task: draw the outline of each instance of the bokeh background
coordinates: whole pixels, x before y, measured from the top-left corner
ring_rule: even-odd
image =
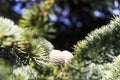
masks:
[[[82,40],[88,33],[96,28],[98,28],[109,23],[110,19],[114,16],[112,15],[116,16],[120,14],[120,1],[118,0],[55,0],[55,2],[53,8],[50,9],[52,9],[52,13],[49,13],[49,21],[54,23],[53,27],[58,31],[54,34],[55,36],[56,37],[50,40],[52,42],[56,49],[73,51],[72,46],[77,43],[78,40]],[[18,23],[25,11],[24,10],[31,7],[36,4],[38,5],[42,5],[45,0],[0,0],[0,16],[3,16],[12,20],[17,24],[19,24]]]

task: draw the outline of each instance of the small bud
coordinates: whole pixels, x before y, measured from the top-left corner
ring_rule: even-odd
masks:
[[[49,55],[49,61],[54,64],[57,65],[61,65],[68,64],[71,60],[73,57],[72,53],[68,51],[62,51],[62,52],[59,50],[52,50]]]
[[[73,58],[73,54],[71,52],[64,50],[66,51],[62,51],[63,56],[64,54],[65,64],[68,64],[71,60]]]
[[[62,55],[60,50],[52,50],[50,54],[49,53],[49,58],[50,62],[56,65],[61,65],[65,63],[64,56]]]

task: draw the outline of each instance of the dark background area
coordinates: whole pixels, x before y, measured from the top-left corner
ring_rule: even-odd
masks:
[[[98,28],[109,23],[110,20],[113,15],[119,15],[120,13],[120,4],[119,6],[120,1],[118,0],[56,0],[55,4],[53,8],[53,14],[50,15],[50,21],[54,22],[54,26],[57,30],[56,34],[55,34],[56,36],[57,37],[52,40],[51,41],[55,47],[57,49],[64,50],[68,50],[73,51],[73,44],[74,46],[77,42],[78,41],[84,39],[84,38],[88,33],[96,28]],[[17,24],[23,13],[23,9],[30,7],[35,4],[39,4],[45,0],[0,0],[0,16],[3,16],[13,20],[16,24]]]

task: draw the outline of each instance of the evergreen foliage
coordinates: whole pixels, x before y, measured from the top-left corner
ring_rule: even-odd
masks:
[[[37,71],[29,66],[23,66],[19,67],[13,70],[13,72],[8,78],[8,80],[36,80],[37,78],[37,73],[38,75]]]
[[[0,17],[0,23],[1,21],[0,26],[0,57],[6,59],[4,60],[8,61],[13,64],[20,64],[18,63],[22,62],[23,59],[20,59],[23,57],[23,52],[22,52],[18,49],[18,45],[16,45],[20,40],[22,36],[21,35],[23,31],[23,30],[13,23],[14,22],[10,20],[5,18]],[[20,57],[21,55],[21,58]]]
[[[2,56],[6,59],[5,60],[11,61],[9,62],[14,62],[18,64],[20,60],[21,61],[24,60],[24,57],[26,62],[27,58],[31,58],[30,57],[31,54],[33,58],[34,55],[35,58],[40,57],[44,59],[48,58],[46,57],[46,58],[42,56],[46,56],[47,56],[53,48],[53,46],[50,42],[45,39],[41,37],[40,37],[37,39],[30,39],[24,40],[27,38],[23,38],[27,36],[22,36],[23,34],[24,33],[25,35],[26,29],[25,32],[24,31],[23,29],[18,27],[19,26],[14,25],[13,22],[5,18],[4,20],[4,18],[0,18],[1,24],[0,29],[1,33],[0,36],[1,34],[0,38],[1,42],[0,48],[1,56]],[[15,61],[16,59],[17,61],[17,62]],[[10,60],[13,59],[12,61]],[[7,21],[7,25],[6,23]],[[29,35],[31,35],[30,33]]]
[[[75,54],[74,58],[72,62],[65,70],[65,72],[70,73],[67,76],[72,80],[98,80],[102,79],[102,78],[107,71],[105,67],[104,69],[105,64],[110,63],[113,61],[114,57],[119,55],[120,51],[119,49],[120,35],[120,16],[117,16],[113,18],[109,24],[101,27],[102,28],[96,29],[87,35],[84,40],[78,42],[74,47],[74,51],[73,53]],[[109,69],[108,70],[109,72]]]
[[[78,42],[74,47],[74,55],[75,55],[71,63],[64,65],[58,65],[56,66],[50,63],[49,58],[49,54],[54,48],[54,46],[48,41],[44,38],[51,38],[54,36],[48,33],[50,33],[56,31],[50,26],[51,24],[49,21],[49,14],[47,13],[51,12],[50,7],[51,9],[54,3],[54,0],[46,0],[43,6],[34,5],[32,9],[28,9],[27,8],[26,13],[20,21],[20,27],[14,24],[14,22],[6,18],[0,17],[0,58],[3,60],[0,60],[0,79],[11,80],[119,80],[120,76],[120,67],[119,69],[120,63],[120,58],[119,54],[120,52],[119,48],[120,44],[120,16],[114,17],[109,24],[98,29],[96,29],[87,35],[84,40]],[[68,57],[67,58],[72,59],[73,56],[70,58],[66,55],[64,55],[65,56],[64,58]],[[70,52],[63,51],[64,53],[68,53],[72,54]],[[113,59],[117,56],[118,56],[114,61],[113,63]],[[10,64],[12,66],[7,66]],[[10,70],[13,69],[13,71]]]
[[[32,73],[28,73],[34,70],[32,69],[38,70],[35,72],[39,74],[39,77],[37,74],[37,78],[44,79],[46,80],[53,72],[55,68],[56,67],[52,68],[54,67],[49,63],[48,59],[48,55],[54,47],[53,46],[50,42],[45,39],[41,37],[37,38],[37,39],[32,36],[31,35],[29,31],[23,28],[19,28],[18,26],[14,25],[14,24],[11,20],[4,18],[1,17],[0,19],[1,23],[0,28],[1,34],[0,38],[1,42],[0,49],[0,58],[2,58],[13,66],[15,67],[15,70],[13,70],[13,74],[9,77],[9,80],[27,80],[32,78],[28,76],[32,75],[30,74]],[[25,36],[26,34],[31,37],[25,38],[27,36]],[[24,74],[23,71],[20,70],[27,70]],[[4,44],[2,43],[7,43],[5,42],[9,42],[9,44]],[[28,33],[25,34],[26,30]],[[21,72],[16,72],[16,71],[20,71]],[[33,68],[33,69],[31,68],[32,66]],[[8,23],[5,23],[6,22]]]
[[[117,56],[112,64],[111,62],[112,66],[113,67],[109,68],[109,73],[106,74],[108,75],[104,75],[102,79],[103,80],[119,80],[120,78],[120,54],[118,57]]]
[[[51,9],[54,4],[54,0],[46,0],[42,6],[36,5],[38,4],[32,5],[34,6],[30,9],[25,9],[25,12],[21,19],[20,18],[19,25],[20,27],[27,28],[34,34],[34,37],[38,37],[40,36],[44,37],[48,39],[51,39],[55,37],[54,34],[56,31],[54,27],[53,28],[53,24],[54,23],[50,22],[49,17],[50,13],[52,12]]]
[[[2,58],[9,63],[16,67],[14,68],[13,66],[13,73],[8,77],[8,80],[27,80],[31,79],[46,80],[73,80],[102,80],[100,79],[107,80],[119,80],[119,57],[114,61],[116,62],[110,63],[111,62],[112,62],[115,56],[119,55],[119,38],[120,37],[119,28],[120,17],[118,16],[111,20],[110,24],[107,25],[93,31],[83,40],[78,42],[76,46],[75,44],[74,51],[75,56],[73,60],[70,65],[60,66],[62,67],[52,65],[49,61],[48,55],[54,48],[52,44],[44,38],[42,37],[34,38],[33,33],[29,34],[29,30],[24,28],[20,28],[14,24],[11,20],[4,18],[1,17],[0,20],[1,21],[0,28],[1,34],[0,38],[1,42],[0,49],[0,54],[1,58]],[[5,76],[9,76],[8,75],[6,71]],[[6,21],[9,24],[5,24]],[[4,78],[4,74],[3,73],[3,77],[0,78]]]
[[[120,37],[120,30],[119,32],[120,28],[120,19],[119,17],[115,17],[115,19],[112,19],[110,23],[111,24],[105,25],[107,26],[103,26],[100,28],[95,30],[88,34],[88,36],[86,36],[84,40],[80,41],[78,41],[77,45],[74,46],[74,54],[77,54],[77,57],[79,54],[84,61],[84,59],[88,61],[91,61],[95,63],[100,63],[111,62],[113,59],[115,55],[116,57],[119,53],[120,52],[119,48],[120,44],[119,46],[120,39],[119,41]]]
[[[23,30],[16,25],[15,26],[14,22],[5,18],[5,19],[2,17],[0,17],[0,45],[4,47],[5,46],[12,44],[12,42],[17,41],[21,38],[21,33],[22,35]]]
[[[40,38],[32,40],[31,43],[31,47],[32,55],[34,56],[32,56],[35,60],[36,62],[39,61],[37,62],[41,61],[48,62],[48,56],[50,52],[54,49],[53,45],[45,39],[41,37]]]
[[[12,71],[12,67],[6,63],[3,59],[0,59],[0,80],[6,80],[9,75],[10,75]]]

